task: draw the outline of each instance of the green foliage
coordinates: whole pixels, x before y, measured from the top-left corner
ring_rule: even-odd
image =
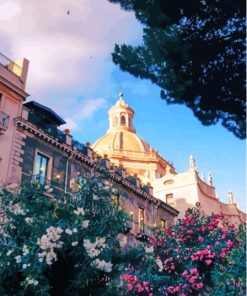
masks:
[[[245,114],[246,107],[245,96],[245,3],[243,0],[202,1],[193,0],[189,1],[171,0],[108,0],[113,3],[119,3],[123,9],[134,12],[136,17],[144,26],[143,35],[143,42],[140,46],[116,45],[112,55],[114,63],[118,64],[121,69],[141,78],[148,79],[161,88],[161,97],[169,104],[183,104],[192,109],[195,116],[205,125],[211,125],[219,122],[236,136],[242,139],[246,137]]]
[[[245,295],[246,289],[245,285],[246,283],[246,228],[241,224],[239,228],[238,239],[242,242],[238,248],[232,250],[231,254],[227,258],[227,263],[225,266],[221,266],[213,271],[212,275],[215,285],[213,292],[209,295],[217,296],[226,295],[232,296],[237,295]]]
[[[117,234],[124,232],[130,218],[112,201],[112,195],[120,195],[108,180],[99,176],[91,178],[80,177],[78,181],[78,192],[72,195],[51,195],[48,188],[36,183],[30,184],[26,183],[14,191],[4,188],[0,194],[2,209],[5,214],[5,221],[2,225],[0,236],[0,295],[43,295],[100,295],[107,283],[118,270],[118,266],[114,263],[120,255],[120,248]]]

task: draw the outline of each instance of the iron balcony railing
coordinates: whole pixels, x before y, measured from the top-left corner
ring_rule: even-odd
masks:
[[[9,115],[8,115],[5,113],[1,111],[0,112],[0,130],[5,130],[3,131],[7,130],[9,123]]]

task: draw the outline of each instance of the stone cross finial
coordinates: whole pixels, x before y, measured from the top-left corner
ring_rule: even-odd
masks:
[[[212,186],[213,184],[213,182],[211,172],[208,172],[208,185]]]
[[[120,92],[119,94],[119,98],[122,99],[123,99],[123,92]]]

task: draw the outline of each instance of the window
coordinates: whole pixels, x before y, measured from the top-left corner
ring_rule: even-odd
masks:
[[[167,228],[167,224],[166,220],[162,219],[160,221],[160,228],[161,230],[165,230]]]
[[[140,232],[144,232],[144,210],[143,208],[139,208],[138,215],[138,220],[139,228]]]
[[[126,124],[126,119],[124,115],[122,115],[121,118],[121,125],[125,126]]]
[[[37,153],[36,156],[35,162],[34,173],[36,180],[38,180],[41,184],[45,184],[47,176],[48,168],[49,158],[45,156],[40,153]]]
[[[173,206],[173,195],[171,192],[170,194],[166,194],[166,203],[171,206]]]

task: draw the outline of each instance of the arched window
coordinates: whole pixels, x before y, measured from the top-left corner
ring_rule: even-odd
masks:
[[[126,124],[126,119],[124,115],[122,115],[121,118],[121,125],[125,126]]]
[[[118,120],[117,116],[114,116],[113,121],[113,127],[116,127],[118,124]]]

